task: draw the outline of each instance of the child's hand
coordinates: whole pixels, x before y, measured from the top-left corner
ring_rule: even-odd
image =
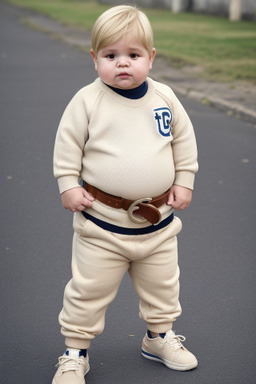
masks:
[[[167,204],[172,206],[176,211],[182,210],[188,207],[192,199],[192,190],[188,188],[179,186],[177,185],[173,185],[170,190],[170,191],[168,199]]]
[[[65,191],[61,196],[62,203],[64,207],[64,208],[69,210],[73,212],[77,212],[82,211],[87,207],[91,207],[94,197],[90,194],[83,188],[82,187],[78,187]]]

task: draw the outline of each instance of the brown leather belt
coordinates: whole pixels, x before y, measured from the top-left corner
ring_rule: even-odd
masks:
[[[106,193],[95,187],[85,183],[85,187],[88,192],[92,194],[94,198],[98,200],[104,204],[113,208],[119,209],[123,209],[127,211],[130,218],[133,222],[139,223],[143,223],[147,220],[153,224],[158,224],[161,220],[161,214],[158,208],[167,202],[169,193],[169,190],[162,194],[156,197],[152,198],[145,198],[139,199],[135,201],[126,199],[119,197]],[[137,215],[141,216],[145,219],[143,219]],[[136,213],[135,217],[134,213]]]

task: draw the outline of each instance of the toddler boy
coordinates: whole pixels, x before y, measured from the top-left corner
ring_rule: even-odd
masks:
[[[196,368],[197,358],[183,346],[184,337],[176,335],[172,330],[173,323],[181,313],[179,298],[179,273],[176,236],[181,230],[181,220],[174,216],[173,211],[184,209],[190,204],[195,174],[198,168],[196,143],[192,125],[186,112],[170,88],[147,77],[155,56],[152,28],[146,15],[133,6],[116,6],[103,13],[93,27],[91,56],[99,76],[93,83],[82,88],[73,98],[65,110],[58,129],[54,152],[54,174],[57,179],[63,206],[74,213],[74,233],[72,255],[72,278],[65,288],[63,308],[59,317],[62,333],[65,337],[66,351],[59,359],[58,369],[53,379],[53,384],[85,384],[84,376],[89,370],[88,349],[92,340],[103,331],[107,307],[114,299],[125,273],[129,272],[135,289],[140,298],[140,316],[147,324],[147,331],[142,343],[142,354],[145,358],[162,362],[169,368],[182,371]]]

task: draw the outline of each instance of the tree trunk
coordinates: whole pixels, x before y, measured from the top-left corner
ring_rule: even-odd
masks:
[[[229,17],[230,20],[233,21],[237,21],[241,20],[241,0],[230,0]]]
[[[189,7],[189,0],[172,0],[172,6],[171,8],[173,13],[178,13],[187,11]]]

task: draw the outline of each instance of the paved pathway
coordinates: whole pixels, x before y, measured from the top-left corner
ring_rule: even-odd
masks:
[[[19,23],[21,11],[0,3],[0,101],[1,128],[0,143],[0,197],[1,211],[0,220],[1,288],[0,313],[1,345],[0,374],[1,382],[11,384],[37,383],[42,384],[51,383],[58,357],[63,351],[63,340],[60,334],[57,318],[61,305],[64,286],[70,277],[70,263],[72,215],[61,207],[56,182],[52,175],[52,150],[58,122],[68,101],[81,86],[94,80],[95,75],[90,55]],[[253,125],[181,96],[182,101],[189,113],[194,124],[198,141],[200,166],[191,207],[182,213],[184,228],[180,235],[181,299],[183,314],[175,326],[176,331],[187,336],[186,345],[197,355],[200,366],[192,372],[182,373],[169,370],[160,364],[149,362],[140,356],[140,346],[146,328],[138,316],[138,301],[127,275],[122,283],[118,296],[108,310],[105,332],[95,340],[90,350],[91,370],[86,379],[87,384],[129,384],[133,383],[148,384],[254,384],[256,375],[255,321],[256,317],[255,298],[256,196],[256,153],[255,148],[256,130]]]

